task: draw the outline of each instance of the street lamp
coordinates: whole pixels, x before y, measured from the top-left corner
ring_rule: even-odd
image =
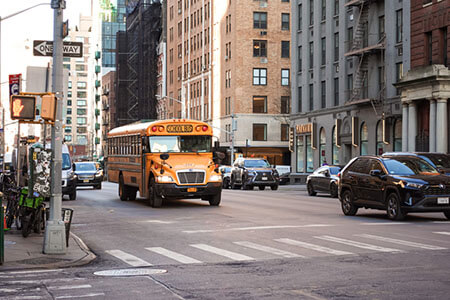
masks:
[[[185,107],[185,102],[172,97],[168,96],[155,95],[156,98],[161,100],[165,98],[167,98],[181,104],[182,108],[181,114],[181,118],[184,119],[186,118]]]

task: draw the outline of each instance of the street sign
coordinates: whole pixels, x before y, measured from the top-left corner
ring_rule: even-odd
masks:
[[[11,119],[16,120],[16,119],[21,120],[35,120],[35,115],[36,97],[32,96],[18,95],[12,95],[11,98],[10,107],[11,115]]]
[[[49,41],[35,40],[33,43],[33,56],[53,56],[53,41]],[[63,42],[63,57],[83,57],[83,43],[79,42]]]
[[[11,74],[13,75],[9,75],[9,84],[10,96],[14,95],[18,95],[20,91],[21,75],[22,74]]]

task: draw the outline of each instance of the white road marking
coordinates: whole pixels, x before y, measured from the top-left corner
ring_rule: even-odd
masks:
[[[325,235],[323,236],[317,236],[314,238],[330,241],[347,245],[359,248],[376,251],[383,252],[405,252],[398,249],[388,248],[378,246],[359,242],[340,238]]]
[[[42,283],[44,284],[58,282],[72,282],[76,280],[86,280],[83,278],[57,278],[53,279],[42,279],[26,280],[22,280],[8,281],[9,284],[31,284]]]
[[[150,247],[145,249],[162,255],[177,261],[184,264],[188,264],[203,263],[200,261],[192,258],[178,253],[172,251],[161,247]]]
[[[450,232],[432,232],[436,234],[446,235],[450,235]]]
[[[232,228],[226,229],[206,230],[193,230],[181,231],[184,233],[207,233],[215,232],[236,231],[242,231],[255,230],[276,229],[295,228],[299,228],[320,227],[327,227],[334,226],[336,225],[326,224],[310,224],[306,225],[290,225],[268,226],[258,226],[252,227]]]
[[[52,286],[48,287],[48,289],[53,290],[63,290],[74,289],[78,289],[91,288],[92,286],[88,284],[83,284],[85,285],[74,285],[56,286]]]
[[[298,246],[308,249],[329,254],[336,255],[351,255],[355,253],[345,251],[337,250],[317,245],[299,241],[286,238],[281,238],[283,239],[275,239],[275,241],[291,245]]]
[[[134,267],[151,266],[153,266],[151,264],[133,255],[127,253],[120,250],[107,250],[105,252],[117,258],[130,265]]]
[[[58,296],[54,298],[57,299],[61,299],[78,298],[86,298],[90,297],[105,296],[105,294],[103,293],[91,293],[93,294],[77,295],[68,295]]]
[[[450,221],[434,221],[431,223],[444,224],[450,224]]]
[[[56,272],[60,272],[63,270],[61,269],[50,269],[48,270],[34,270],[18,271],[14,271],[4,272],[0,273],[1,274],[26,274],[43,273]]]
[[[19,291],[21,289],[7,288],[0,288],[0,292],[8,293],[15,292]]]
[[[269,253],[287,258],[305,258],[305,256],[300,255],[290,252],[279,249],[274,248],[267,246],[261,245],[254,243],[246,241],[242,241],[238,242],[234,242],[235,244],[253,249],[259,250],[263,252]]]
[[[362,223],[359,225],[367,225],[371,226],[372,224],[372,226],[381,225],[407,225],[412,223],[402,222],[375,222],[371,223],[373,222],[369,222],[367,223]]]
[[[189,246],[191,246],[208,252],[209,252],[222,256],[229,258],[233,260],[240,261],[254,260],[254,258],[244,255],[226,250],[218,248],[204,244],[193,244]]]
[[[419,248],[430,250],[444,250],[448,248],[431,245],[413,242],[402,240],[390,238],[379,236],[367,234],[357,234],[356,236],[375,240],[384,241],[396,244],[402,245]]]
[[[153,220],[146,220],[148,221],[144,221],[142,222],[150,223],[165,224],[172,224],[175,222],[169,221]]]
[[[41,299],[45,299],[41,296],[17,296],[11,299],[20,300],[26,300]]]

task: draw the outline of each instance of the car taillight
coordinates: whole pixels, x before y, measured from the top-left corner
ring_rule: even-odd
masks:
[[[340,180],[341,177],[341,175],[340,171],[337,175],[337,176]]]

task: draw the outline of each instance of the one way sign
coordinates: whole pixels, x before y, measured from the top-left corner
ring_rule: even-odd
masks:
[[[33,43],[33,56],[53,56],[53,41],[49,41],[35,40]],[[83,57],[83,43],[79,42],[63,42],[63,57]]]

